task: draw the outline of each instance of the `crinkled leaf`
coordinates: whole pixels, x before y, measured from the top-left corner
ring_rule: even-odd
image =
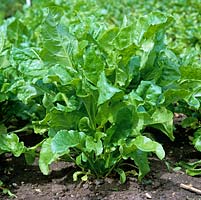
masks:
[[[13,156],[19,157],[24,151],[24,144],[23,142],[19,142],[19,139],[17,135],[13,133],[9,134],[4,134],[0,133],[0,153],[10,152],[15,155]]]
[[[162,91],[161,87],[160,87],[149,81],[141,81],[141,82],[136,91],[136,92],[139,96],[143,98],[146,103],[151,105],[154,106],[160,104],[162,100],[161,97]]]

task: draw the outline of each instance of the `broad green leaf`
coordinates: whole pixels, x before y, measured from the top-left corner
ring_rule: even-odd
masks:
[[[18,99],[22,101],[22,102],[26,104],[33,98],[37,96],[37,91],[36,89],[31,82],[27,81],[26,83],[24,80],[18,80],[20,81],[16,81],[11,87],[8,91],[9,91],[17,95]]]
[[[35,122],[34,124],[36,129],[39,131],[41,130],[42,132],[46,130],[50,127],[58,131],[58,130],[67,129],[74,129],[78,126],[79,120],[83,117],[83,113],[77,111],[69,112],[70,113],[60,111],[54,108],[51,108],[53,109],[49,112],[47,114],[43,120]]]
[[[165,156],[165,152],[161,144],[157,142],[153,141],[150,139],[144,136],[138,136],[134,141],[134,143],[138,149],[142,150],[140,151],[149,152],[155,152],[159,159],[163,159]]]
[[[201,107],[201,104],[198,98],[197,99],[194,93],[196,92],[192,91],[192,94],[189,98],[185,98],[189,106],[194,109],[197,110]]]
[[[84,70],[84,74],[88,80],[92,82],[95,86],[96,85],[99,77],[101,73],[104,69],[104,65],[105,65],[101,57],[101,55],[97,55],[96,50],[95,48],[90,48],[86,50],[83,69]]]
[[[119,31],[119,28],[118,27],[114,27],[110,29],[109,29],[102,33],[98,39],[98,41],[102,48],[103,46],[104,50],[108,51],[108,53],[110,52],[113,47],[113,41],[117,35]]]
[[[198,120],[196,117],[187,117],[183,119],[181,123],[181,126],[184,128],[189,128],[196,129],[198,125],[199,121]],[[195,132],[198,132],[199,134],[199,129]]]
[[[71,66],[72,68],[72,62],[71,57],[70,55],[71,51],[76,49],[77,42],[74,39],[71,34],[69,34],[67,27],[62,24],[61,23],[61,18],[63,15],[63,10],[61,7],[55,6],[53,7],[49,7],[48,11],[48,15],[42,27],[42,35],[44,39],[44,44],[43,49],[40,55],[41,55],[42,60],[44,60],[46,64],[52,65],[52,63],[55,63],[66,66]],[[74,47],[76,48],[71,48]]]
[[[172,84],[176,81],[179,80],[181,75],[180,74],[179,61],[175,54],[171,51],[169,50],[165,50],[160,52],[160,56],[158,56],[157,64],[159,65],[159,70],[161,70],[160,75],[157,82],[160,86],[167,87],[167,86]]]
[[[145,121],[144,123],[153,127],[160,130],[161,131],[167,135],[172,141],[174,140],[173,129],[173,113],[165,108],[166,107],[161,107],[157,109],[156,108],[153,114],[151,116],[151,120]]]
[[[149,164],[147,156],[148,156],[147,153],[148,152],[144,152],[140,150],[135,150],[137,151],[132,152],[129,156],[134,162],[139,169],[138,180],[141,181],[144,176],[150,171]]]
[[[99,79],[97,83],[97,85],[99,93],[98,101],[98,105],[100,105],[111,99],[115,94],[117,94],[121,92],[121,90],[113,86],[109,83],[108,82],[106,77],[103,71],[100,75]]]
[[[86,139],[86,144],[85,142],[86,147],[86,151],[89,152],[94,151],[96,155],[96,156],[101,155],[103,151],[103,147],[102,142],[100,139],[96,141],[94,141],[94,138],[89,136],[87,136]]]
[[[20,20],[16,19],[15,19],[8,25],[7,30],[7,37],[9,41],[17,46],[18,46],[22,43],[26,43],[23,45],[29,45],[30,41],[28,39],[29,33],[28,29],[25,24],[23,24]]]
[[[186,170],[186,174],[190,175],[191,176],[200,176],[201,172],[201,168],[197,168],[199,169],[188,169]]]
[[[38,78],[40,79],[42,74],[45,75],[46,75],[48,69],[45,67],[40,57],[37,52],[38,50],[38,49],[33,47],[33,48],[28,47],[20,48],[13,47],[11,53],[11,64],[12,62],[13,66],[17,66],[17,70],[27,79],[27,77],[33,77],[32,79],[37,77]]]
[[[69,148],[73,147],[82,148],[84,147],[84,142],[86,138],[86,135],[82,132],[75,131],[71,130],[69,131],[65,130],[61,130],[56,134],[52,140],[51,145],[52,151],[55,153],[63,153],[67,152]]]
[[[88,134],[91,130],[91,127],[89,118],[88,117],[84,117],[80,119],[79,124],[79,130],[84,132],[88,132]]]
[[[109,144],[113,143],[117,143],[118,141],[119,140],[123,138],[125,139],[131,134],[133,126],[135,125],[138,120],[138,118],[134,110],[132,112],[132,106],[131,108],[127,107],[123,107],[118,110],[115,119],[115,124],[108,129],[106,133],[107,134],[107,138],[105,139],[105,143],[109,145]]]
[[[72,80],[73,81],[75,75],[77,75],[77,71],[70,69],[70,67],[57,64],[55,64],[55,65],[49,68],[50,69],[45,71],[47,71],[46,73],[46,77],[43,78],[45,79],[43,79],[45,83],[50,83],[55,82],[59,83],[63,85],[66,85],[71,84]]]
[[[127,47],[133,43],[133,35],[134,35],[133,31],[135,27],[134,24],[132,24],[126,27],[121,28],[120,31],[116,37],[114,43],[117,49],[121,50]]]
[[[184,89],[179,88],[177,89],[168,89],[165,91],[164,92],[165,101],[164,104],[168,106],[169,105],[173,103],[179,102],[178,101],[183,99],[189,95],[190,93],[189,91]]]
[[[59,158],[59,155],[53,152],[51,148],[52,138],[47,138],[49,139],[46,139],[42,145],[40,152],[39,161],[39,166],[41,171],[44,175],[48,175],[50,171],[49,166],[49,165],[55,161]]]

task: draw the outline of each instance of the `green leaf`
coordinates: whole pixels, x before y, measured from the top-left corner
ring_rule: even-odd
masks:
[[[61,154],[67,152],[69,148],[74,147],[83,148],[86,137],[85,133],[72,130],[69,131],[65,130],[61,130],[56,134],[52,140],[51,147],[53,152],[55,153],[59,153]]]
[[[138,180],[141,181],[144,176],[150,171],[149,164],[147,156],[147,153],[140,150],[137,150],[133,152],[129,155],[134,161],[134,162],[139,169]]]
[[[14,156],[19,157],[24,151],[24,144],[23,142],[19,142],[19,139],[17,135],[13,133],[9,134],[1,134],[0,132],[0,153],[11,152]]]
[[[187,118],[183,119],[181,124],[183,128],[189,128],[196,129],[198,125],[198,123],[199,123],[197,118],[195,117],[185,117]]]
[[[110,52],[113,47],[113,40],[114,40],[116,36],[119,31],[119,28],[118,27],[115,27],[111,28],[102,33],[98,39],[99,44],[107,51]]]
[[[154,106],[158,105],[158,104],[162,103],[161,97],[162,91],[161,87],[160,87],[149,81],[141,81],[141,82],[136,91],[136,92],[139,96],[143,98],[146,103],[151,105]]]
[[[148,152],[155,152],[159,159],[163,159],[165,156],[165,152],[162,146],[162,145],[157,142],[153,141],[150,139],[144,136],[139,136],[134,140],[133,144],[135,144],[137,148],[141,150],[141,151]]]
[[[179,61],[175,54],[171,51],[169,50],[165,50],[160,52],[160,56],[158,56],[157,64],[159,65],[159,69],[161,70],[161,73],[159,78],[157,82],[157,84],[159,84],[161,86],[167,87],[167,86],[172,84],[176,81],[180,79],[181,75],[180,74]]]
[[[79,130],[84,132],[88,132],[88,134],[91,130],[91,127],[89,118],[88,117],[84,117],[80,119],[79,124]]]
[[[36,97],[37,95],[37,91],[36,89],[31,82],[27,81],[26,83],[24,80],[21,80],[17,81],[10,87],[8,91],[9,91],[17,95],[18,99],[22,101],[23,103],[28,104],[28,103],[31,99]]]
[[[165,91],[164,92],[165,102],[163,103],[167,106],[173,103],[179,102],[178,101],[186,98],[190,93],[189,91],[181,88],[177,88],[179,89],[168,89]]]
[[[43,143],[40,151],[39,162],[39,166],[41,171],[44,175],[48,175],[50,171],[49,169],[49,165],[55,161],[59,158],[59,155],[53,152],[51,148],[52,138],[50,138],[46,139]]]
[[[109,144],[113,143],[117,143],[118,141],[119,140],[123,138],[125,139],[131,134],[133,126],[137,123],[138,119],[138,117],[135,112],[131,105],[131,107],[127,106],[129,107],[124,107],[119,109],[116,114],[114,121],[115,121],[115,124],[108,129],[107,130],[106,135],[107,133],[107,137],[105,140],[105,144],[111,145]]]
[[[96,156],[101,155],[103,151],[103,147],[102,142],[99,138],[96,143],[96,141],[94,141],[94,138],[89,136],[87,136],[86,139],[86,145],[85,143],[86,147],[86,151],[89,152],[94,151],[96,155]]]
[[[0,54],[2,52],[4,45],[4,38],[5,40],[4,36],[5,37],[3,32],[0,30]]]
[[[148,123],[145,121],[145,125],[146,123],[148,124],[146,125],[151,124],[149,125],[155,128],[158,129],[167,135],[172,141],[174,140],[173,129],[173,113],[165,108],[166,107],[160,107],[162,108],[155,109],[154,113],[151,116],[151,121],[149,122]]]
[[[52,110],[48,112],[44,119],[40,121],[35,122],[35,126],[38,130],[39,131],[41,130],[42,132],[47,130],[48,127],[52,127],[51,128],[56,130],[69,129],[75,129],[76,126],[77,128],[80,119],[82,118],[83,114],[82,112],[77,111],[69,112],[69,113],[58,110],[56,108],[52,108]]]
[[[25,159],[27,164],[30,165],[34,163],[36,157],[36,153],[34,149],[33,150],[31,149],[27,149],[24,154],[25,155]]]
[[[125,170],[119,169],[121,168],[116,168],[115,170],[120,176],[120,181],[122,184],[126,182],[126,175],[124,171]]]
[[[201,160],[198,160],[198,161],[191,163],[180,162],[178,163],[179,165],[180,166],[185,169],[186,169],[186,173],[191,176],[195,176],[199,175],[197,176],[201,175]]]
[[[104,73],[103,71],[100,75],[99,79],[97,83],[97,85],[99,93],[98,102],[98,106],[104,103],[109,100],[116,94],[120,93],[121,91],[121,90],[115,87],[108,83],[108,82]]]
[[[75,75],[78,75],[77,71],[73,69],[70,68],[70,67],[57,64],[56,63],[55,65],[48,68],[50,69],[46,70],[46,75],[43,80],[45,83],[49,83],[56,82],[61,84],[62,85],[66,85],[71,84],[74,79]]]
[[[78,180],[78,176],[83,175],[84,174],[83,178],[86,174],[86,173],[82,171],[76,171],[73,175],[73,181],[77,181]]]
[[[82,182],[83,181],[87,181],[88,179],[88,175],[86,173],[85,175],[81,177]]]
[[[72,68],[72,62],[70,54],[72,49],[75,50],[76,48],[77,43],[74,39],[70,33],[69,35],[68,29],[62,24],[61,23],[61,18],[63,15],[63,10],[61,7],[57,6],[53,6],[48,8],[48,14],[43,25],[42,26],[42,34],[44,41],[43,49],[40,55],[42,59],[43,60],[44,60],[46,64],[52,65],[52,63],[55,63],[66,66],[71,66]]]
[[[104,65],[105,65],[100,55],[97,55],[96,50],[94,48],[90,48],[86,51],[85,56],[83,70],[84,70],[84,74],[88,80],[92,82],[95,86],[96,85],[99,77],[101,73],[104,69]]]
[[[201,129],[199,129],[194,133],[193,144],[197,150],[201,152]]]
[[[195,66],[189,65],[187,66],[183,66],[180,68],[182,79],[183,80],[199,80],[200,82],[201,78],[200,76],[201,72],[201,67],[199,66]]]
[[[199,169],[187,169],[186,172],[188,175],[193,176],[199,176],[201,173],[201,168],[197,168]]]

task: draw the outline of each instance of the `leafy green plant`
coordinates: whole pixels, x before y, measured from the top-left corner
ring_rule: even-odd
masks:
[[[169,38],[166,38],[165,32],[174,19],[170,16],[159,12],[153,12],[147,15],[143,15],[154,8],[152,4],[147,2],[145,7],[128,1],[108,4],[103,1],[67,1],[42,1],[34,0],[31,8],[25,8],[10,19],[5,20],[0,29],[0,99],[2,116],[0,120],[1,125],[0,144],[4,144],[0,148],[1,153],[10,152],[17,156],[23,153],[29,165],[34,161],[37,149],[41,146],[39,164],[41,170],[45,175],[50,172],[49,165],[60,159],[73,162],[81,169],[74,173],[74,181],[80,176],[85,181],[89,176],[104,177],[114,172],[120,175],[121,182],[125,182],[127,173],[124,164],[124,160],[133,160],[134,171],[130,171],[134,174],[138,173],[139,181],[149,172],[148,155],[153,152],[161,159],[166,155],[160,144],[148,137],[147,128],[152,127],[159,134],[163,133],[173,141],[173,112],[180,110],[199,123],[200,117],[200,92],[199,37],[194,31],[179,38],[180,32],[177,27],[171,25],[168,32]],[[26,147],[19,139],[21,133],[28,130],[43,136],[44,140],[32,147]],[[188,12],[192,8],[171,2],[167,4],[158,2],[156,8],[162,11],[170,7],[170,13],[177,17],[181,12]],[[182,15],[176,22],[179,26],[183,26],[186,18]],[[194,145],[199,149],[200,137],[195,133]],[[187,24],[191,27],[191,22],[200,23],[191,16]],[[189,49],[189,37],[193,44]],[[197,13],[196,7],[192,7],[193,11]],[[26,121],[23,125],[19,125],[21,121]],[[176,33],[177,42],[173,41]],[[134,13],[132,8],[139,11]]]
[[[140,18],[137,22],[130,24],[125,24],[121,27],[112,27],[105,30],[99,27],[98,33],[96,23],[87,21],[69,23],[68,30],[63,23],[63,11],[59,8],[51,7],[42,28],[42,35],[44,40],[42,50],[39,55],[46,65],[51,67],[42,82],[55,84],[58,90],[45,93],[42,104],[46,107],[46,115],[43,120],[35,123],[35,132],[48,132],[49,137],[43,144],[40,153],[39,166],[44,175],[49,173],[48,165],[60,158],[66,157],[80,167],[81,171],[75,173],[74,178],[77,179],[77,175],[83,174],[82,179],[86,179],[87,175],[93,174],[97,177],[105,177],[115,170],[121,176],[121,180],[125,182],[125,173],[121,167],[122,160],[132,159],[139,170],[138,178],[140,181],[149,170],[148,159],[149,152],[154,152],[161,160],[165,154],[161,145],[143,135],[145,127],[151,126],[165,133],[170,139],[174,139],[172,131],[172,113],[165,108],[165,97],[163,93],[168,85],[174,84],[180,76],[178,68],[177,60],[173,53],[167,49],[163,41],[165,28],[172,19],[159,13],[154,13],[148,16]],[[75,30],[85,23],[89,26],[88,30],[80,35]]]

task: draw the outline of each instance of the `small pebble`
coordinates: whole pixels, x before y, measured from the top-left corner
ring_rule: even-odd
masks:
[[[152,199],[152,197],[149,193],[145,193],[145,195],[148,199]]]
[[[87,183],[83,184],[83,188],[86,189],[90,188],[89,187],[89,185],[90,184]]]
[[[36,192],[41,193],[41,190],[38,188],[35,189]]]
[[[17,183],[12,183],[12,185],[15,189],[16,188],[18,187]]]
[[[112,180],[114,179],[106,177],[105,179],[105,183],[106,182],[110,184],[114,181]]]
[[[100,185],[104,183],[104,180],[100,179],[96,179],[98,180],[95,180],[95,185]]]

